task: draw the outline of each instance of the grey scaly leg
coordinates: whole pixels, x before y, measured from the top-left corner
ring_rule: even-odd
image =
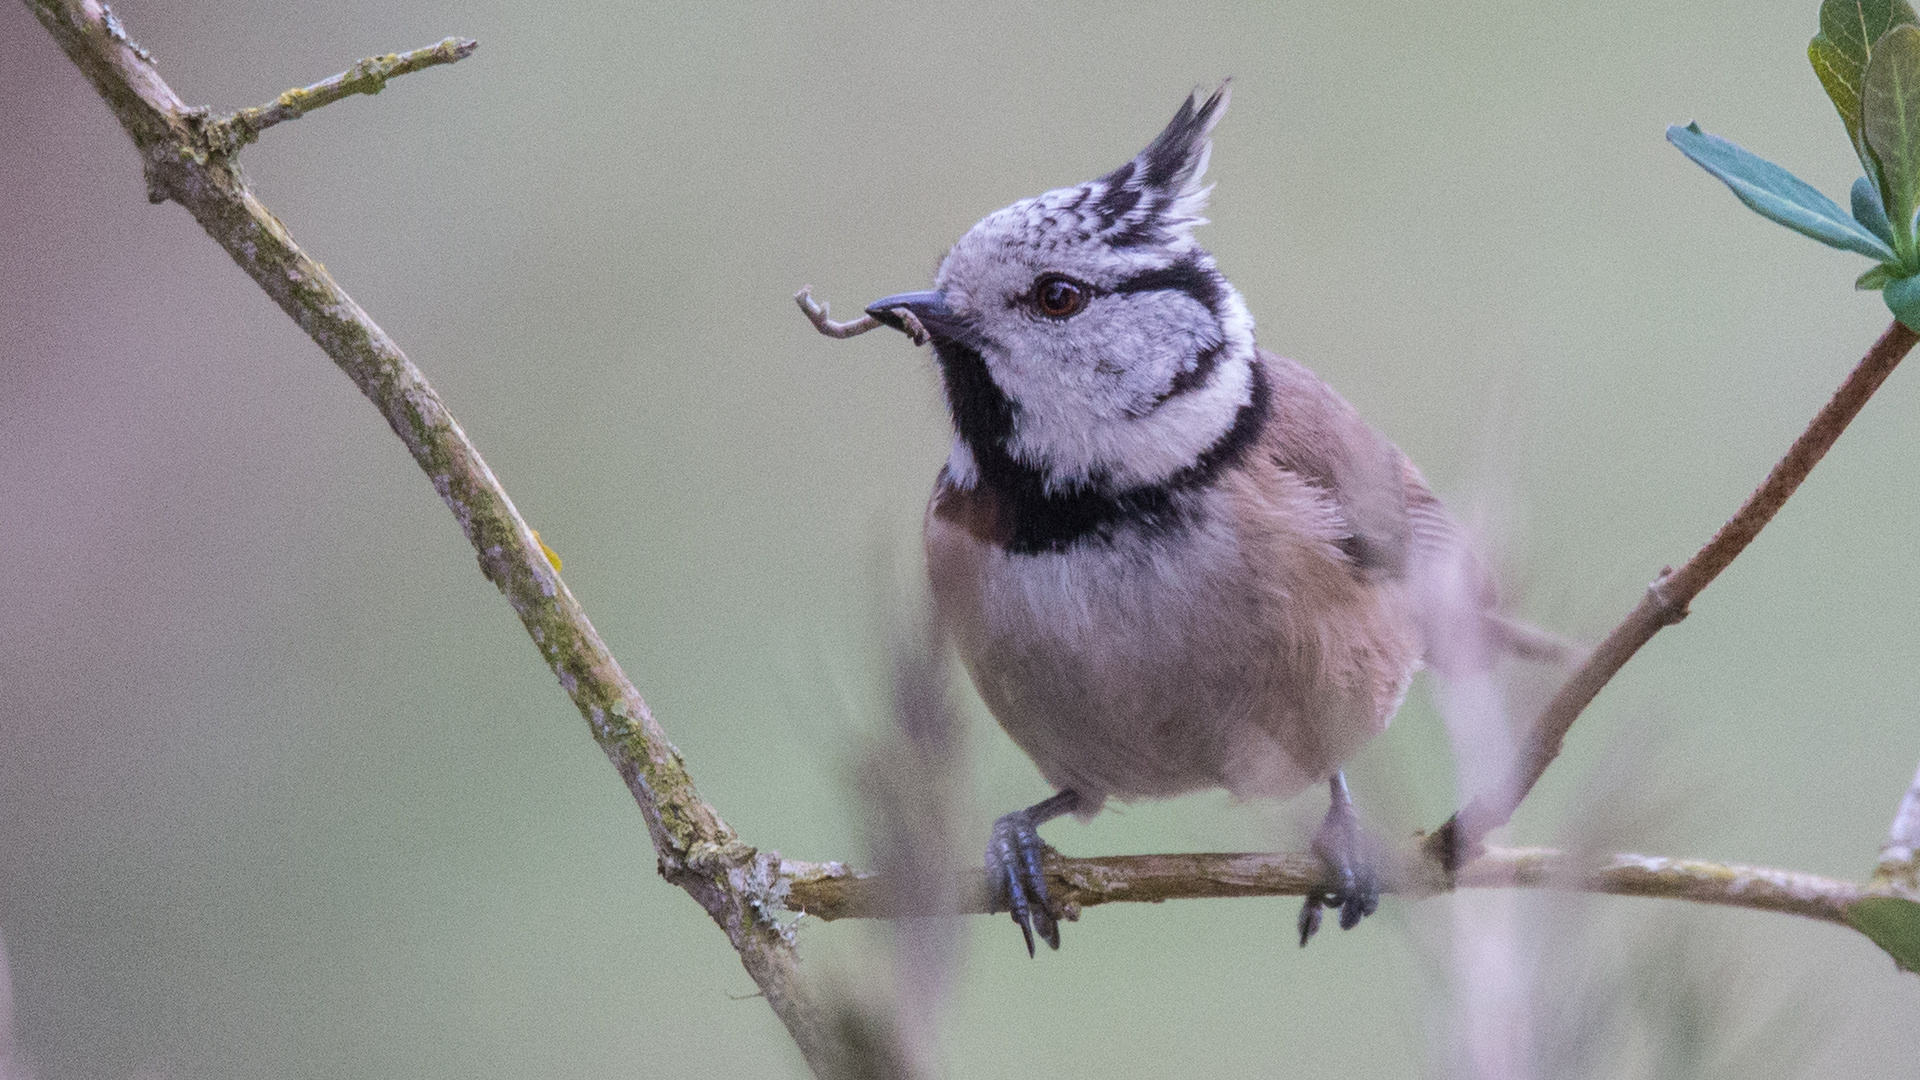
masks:
[[[1030,958],[1035,952],[1033,935],[1036,929],[1052,949],[1060,948],[1059,928],[1051,904],[1041,862],[1043,844],[1036,831],[1040,825],[1075,810],[1081,801],[1078,792],[1068,789],[1030,807],[1004,815],[995,822],[986,852],[986,866],[994,882],[990,910],[1007,910],[1022,931]]]
[[[1349,930],[1377,909],[1380,889],[1374,862],[1368,849],[1373,845],[1361,827],[1343,772],[1336,771],[1329,780],[1331,801],[1329,809],[1312,843],[1312,849],[1326,866],[1331,888],[1306,896],[1299,919],[1300,944],[1303,948],[1319,929],[1322,907],[1339,908],[1341,929]]]

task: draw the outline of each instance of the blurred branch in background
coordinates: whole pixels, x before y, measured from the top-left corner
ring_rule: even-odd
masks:
[[[969,892],[932,862],[951,866],[949,848],[920,826],[941,818],[952,799],[926,789],[913,794],[929,804],[899,811],[901,791],[873,790],[874,799],[900,813],[874,840],[886,876],[864,875],[835,864],[788,863],[745,844],[696,790],[682,761],[491,471],[419,370],[256,198],[233,162],[238,150],[271,125],[355,93],[376,93],[389,77],[469,56],[475,43],[450,39],[428,49],[365,60],[334,78],[283,94],[276,102],[219,119],[181,101],[106,6],[93,0],[26,0],[28,6],[100,94],[141,153],[150,199],[178,202],[333,360],[380,410],[454,515],[478,555],[481,571],[505,596],[642,809],[663,877],[687,891],[720,926],[814,1071],[822,1075],[913,1075],[918,1067],[896,1037],[870,1038],[866,1020],[805,988],[786,910],[827,917],[924,914],[925,940],[903,946],[902,980],[922,978],[935,1003],[946,934],[937,913],[985,910],[983,888]],[[1916,339],[1896,323],[1737,516],[1677,574],[1663,575],[1637,609],[1563,689],[1539,722],[1510,797],[1470,807],[1420,850],[1439,859],[1409,856],[1395,881],[1411,897],[1467,886],[1551,886],[1759,908],[1851,924],[1902,955],[1858,918],[1861,905],[1885,901],[1909,905],[1919,795],[1909,792],[1875,881],[1866,887],[1790,872],[1622,855],[1598,865],[1546,850],[1491,850],[1463,868],[1488,830],[1504,822],[1553,758],[1569,725],[1607,680],[1658,630],[1684,616],[1687,603],[1750,543]],[[1324,888],[1319,861],[1310,855],[1196,855],[1048,860],[1058,894],[1071,906],[1203,896],[1298,895]],[[924,657],[898,679],[909,777],[940,766],[953,737],[938,682]],[[823,332],[854,332],[812,310],[803,294],[802,306]]]
[[[855,784],[863,802],[866,846],[881,906],[899,914],[884,925],[892,971],[843,992],[844,1008],[859,1008],[873,1023],[882,1022],[918,1076],[941,1073],[940,1022],[951,994],[961,954],[963,897],[969,884],[958,840],[964,799],[964,727],[954,707],[937,631],[926,619],[897,624],[890,637],[891,725],[860,754]]]

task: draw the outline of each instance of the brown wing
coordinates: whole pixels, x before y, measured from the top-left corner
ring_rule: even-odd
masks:
[[[1258,355],[1272,383],[1275,414],[1270,441],[1275,463],[1313,482],[1336,502],[1349,534],[1340,544],[1361,580],[1408,580],[1415,591],[1429,663],[1445,672],[1483,665],[1503,650],[1534,659],[1565,662],[1575,653],[1567,642],[1497,614],[1498,593],[1465,530],[1431,491],[1420,472],[1393,443],[1367,425],[1355,409],[1307,368],[1262,350]]]
[[[1327,493],[1338,505],[1349,535],[1340,543],[1357,575],[1365,580],[1401,578],[1406,573],[1414,539],[1405,474],[1405,460],[1398,448],[1366,424],[1355,409],[1322,381],[1299,363],[1262,351],[1258,354],[1271,382],[1274,414],[1269,444],[1275,464],[1305,478]]]

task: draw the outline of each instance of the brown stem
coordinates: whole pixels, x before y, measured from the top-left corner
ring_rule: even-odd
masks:
[[[1690,602],[1755,539],[1920,337],[1897,320],[1890,325],[1737,513],[1679,571],[1665,571],[1652,583],[1634,610],[1609,634],[1547,704],[1524,741],[1513,778],[1495,795],[1476,797],[1428,839],[1427,852],[1449,870],[1469,862],[1489,832],[1505,824],[1560,751],[1569,727],[1612,677],[1661,629],[1685,618]]]

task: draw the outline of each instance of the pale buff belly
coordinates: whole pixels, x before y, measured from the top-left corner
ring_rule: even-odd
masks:
[[[1215,520],[1154,541],[1128,534],[1061,553],[1009,554],[936,517],[929,517],[926,537],[937,611],[988,708],[1054,787],[1077,790],[1089,812],[1107,798],[1167,796],[1220,786],[1239,796],[1289,797],[1324,777],[1384,728],[1404,694],[1418,655],[1404,586],[1357,582],[1328,546],[1308,538],[1237,533]]]

